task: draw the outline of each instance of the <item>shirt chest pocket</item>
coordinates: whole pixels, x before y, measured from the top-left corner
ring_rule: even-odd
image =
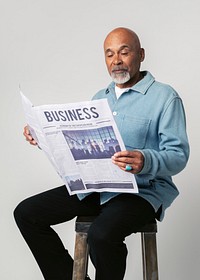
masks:
[[[139,118],[126,115],[123,115],[119,114],[116,121],[117,121],[120,132],[125,145],[127,149],[141,149],[145,147],[147,139],[148,132],[150,127],[151,120],[147,119]]]

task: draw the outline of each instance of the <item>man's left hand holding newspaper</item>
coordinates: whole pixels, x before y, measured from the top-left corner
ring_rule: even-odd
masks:
[[[25,136],[26,140],[27,141],[32,145],[36,146],[37,144],[37,143],[32,136],[29,129],[28,125],[24,127],[23,135]]]

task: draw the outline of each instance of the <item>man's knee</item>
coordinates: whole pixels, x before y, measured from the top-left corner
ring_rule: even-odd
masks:
[[[26,221],[30,220],[33,214],[33,209],[32,209],[29,201],[29,197],[28,199],[26,199],[19,203],[14,210],[13,214],[14,216],[14,218],[18,226],[22,223],[24,222],[22,221]]]

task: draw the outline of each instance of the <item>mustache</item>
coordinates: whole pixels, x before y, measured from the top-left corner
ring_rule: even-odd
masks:
[[[112,68],[112,72],[117,71],[128,71],[128,68],[125,67],[115,66]]]

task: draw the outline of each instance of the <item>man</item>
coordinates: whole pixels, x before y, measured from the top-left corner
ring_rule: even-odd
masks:
[[[130,172],[135,175],[139,188],[139,194],[100,193],[82,194],[69,196],[65,186],[58,187],[27,199],[20,203],[15,210],[15,219],[22,234],[37,261],[45,279],[50,280],[67,280],[72,278],[72,270],[73,260],[65,249],[61,241],[50,225],[68,221],[79,215],[98,215],[88,232],[88,241],[90,249],[90,257],[96,269],[96,280],[122,280],[125,274],[127,249],[124,243],[126,236],[136,232],[138,228],[155,219],[162,220],[166,209],[178,195],[178,190],[172,181],[171,176],[176,174],[184,168],[187,162],[189,154],[189,149],[185,125],[185,117],[182,102],[179,96],[170,86],[157,82],[148,71],[140,72],[140,66],[145,56],[144,50],[141,46],[138,36],[131,30],[124,28],[116,28],[107,35],[104,44],[105,59],[108,71],[113,81],[107,88],[100,91],[95,95],[94,99],[107,98],[126,147],[126,151],[116,152],[112,158],[112,162],[125,172]],[[26,126],[23,131],[27,141],[34,145],[37,145]]]

